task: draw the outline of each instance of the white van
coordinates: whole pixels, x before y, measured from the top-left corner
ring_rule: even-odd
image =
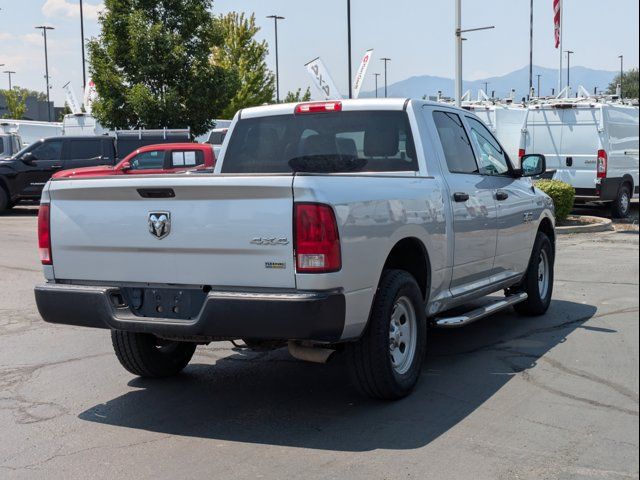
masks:
[[[576,189],[576,203],[595,202],[610,203],[613,217],[622,218],[629,215],[631,198],[638,196],[639,173],[639,107],[613,103],[600,103],[593,101],[559,101],[529,106],[521,131],[519,156],[529,153],[537,153],[546,155],[548,170],[555,170],[553,178],[569,183]]]
[[[15,133],[21,137],[22,147],[29,145],[43,138],[47,138],[62,135],[62,123],[58,122],[48,122],[24,120],[6,119],[0,120],[0,132],[5,133]]]
[[[105,135],[109,133],[109,131],[101,126],[97,119],[90,114],[84,113],[80,113],[78,114],[68,114],[63,117],[63,135],[68,136],[84,136]]]

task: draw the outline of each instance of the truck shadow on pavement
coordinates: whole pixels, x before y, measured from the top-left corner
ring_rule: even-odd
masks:
[[[535,318],[522,318],[509,311],[457,330],[430,331],[429,352],[420,382],[413,394],[397,402],[374,401],[359,396],[350,385],[343,358],[338,357],[327,365],[308,364],[294,360],[283,350],[266,353],[246,352],[223,356],[228,349],[207,348],[198,350],[192,364],[177,378],[157,381],[134,379],[129,384],[133,389],[126,394],[90,408],[79,415],[81,420],[168,434],[219,440],[338,451],[367,451],[375,449],[413,449],[426,445],[463,420],[500,390],[515,375],[536,366],[539,359],[597,313],[594,306],[555,300],[546,316]],[[593,334],[604,335],[610,333],[604,329]]]

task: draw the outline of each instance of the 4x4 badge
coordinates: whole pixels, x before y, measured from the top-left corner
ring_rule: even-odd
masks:
[[[171,228],[171,217],[170,212],[149,212],[148,219],[149,231],[152,235],[158,239],[162,239],[169,235]]]

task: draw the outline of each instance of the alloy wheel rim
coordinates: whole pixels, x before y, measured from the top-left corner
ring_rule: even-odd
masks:
[[[389,350],[391,363],[395,372],[399,374],[405,374],[412,366],[415,355],[417,343],[417,320],[414,308],[409,298],[402,296],[396,300],[391,313],[389,332]]]

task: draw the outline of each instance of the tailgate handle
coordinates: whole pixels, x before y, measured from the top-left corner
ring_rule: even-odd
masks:
[[[150,198],[154,199],[161,198],[174,198],[175,194],[174,190],[170,188],[141,188],[137,190],[141,197],[146,198]]]

